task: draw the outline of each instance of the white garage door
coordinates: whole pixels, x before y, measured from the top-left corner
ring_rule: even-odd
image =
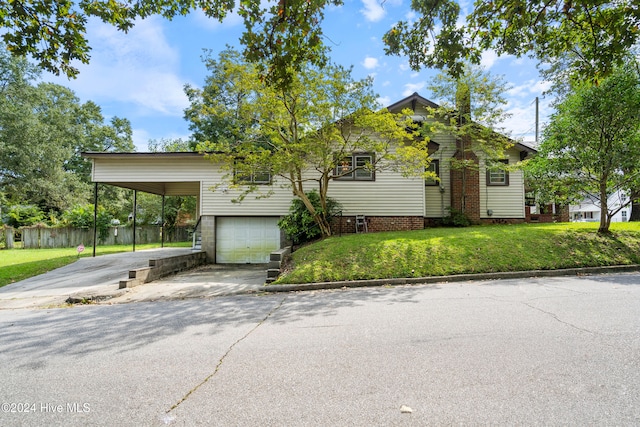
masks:
[[[279,218],[273,217],[217,217],[216,222],[216,263],[267,263],[271,252],[280,248],[280,231],[277,224]]]

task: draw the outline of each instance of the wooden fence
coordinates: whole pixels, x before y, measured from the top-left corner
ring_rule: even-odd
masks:
[[[23,248],[52,248],[75,247],[80,245],[93,246],[93,229],[71,228],[25,227],[19,229]],[[102,238],[98,235],[98,245],[115,245],[122,244],[133,245],[133,227],[120,227],[110,227],[107,234]],[[161,226],[137,226],[136,231],[136,244],[161,243]],[[189,241],[191,237],[190,227],[177,227],[166,234],[165,242],[176,242]],[[10,247],[7,239],[6,248]]]

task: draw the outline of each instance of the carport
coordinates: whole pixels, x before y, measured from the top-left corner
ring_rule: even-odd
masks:
[[[197,204],[196,218],[200,218],[201,182],[197,176],[187,173],[176,174],[173,169],[182,170],[195,160],[199,159],[204,163],[204,156],[198,153],[187,152],[169,153],[121,153],[99,152],[84,152],[82,156],[92,160],[92,180],[94,184],[94,233],[93,256],[95,252],[97,237],[97,215],[99,203],[99,188],[100,184],[110,185],[133,190],[133,249],[135,253],[136,235],[137,194],[140,191],[162,197],[161,240],[161,246],[164,247],[165,234],[164,232],[165,202],[165,196],[196,196]]]

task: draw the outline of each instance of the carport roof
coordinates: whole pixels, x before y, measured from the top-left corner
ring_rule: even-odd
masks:
[[[161,180],[143,181],[132,180],[122,181],[118,180],[114,181],[108,180],[104,181],[100,180],[96,182],[158,195],[179,196],[197,196],[200,192],[200,182],[191,180],[187,181]],[[160,159],[197,158],[204,158],[204,154],[196,152],[81,152],[82,157],[94,160],[115,160]]]
[[[116,159],[121,158],[121,159],[128,158],[152,158],[167,157],[171,158],[184,157],[201,157],[205,155],[198,152],[82,152],[80,156],[88,158],[112,158]]]

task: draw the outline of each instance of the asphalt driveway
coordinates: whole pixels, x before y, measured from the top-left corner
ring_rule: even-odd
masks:
[[[71,296],[88,297],[98,297],[114,302],[138,301],[221,295],[248,292],[259,289],[264,283],[266,276],[266,265],[225,266],[219,265],[206,266],[196,270],[139,286],[135,288],[118,290],[119,281],[128,278],[129,270],[146,267],[151,259],[169,257],[190,253],[191,248],[164,248],[98,256],[94,258],[81,258],[76,262],[50,272],[18,282],[0,288],[0,309],[47,307],[62,304]]]

